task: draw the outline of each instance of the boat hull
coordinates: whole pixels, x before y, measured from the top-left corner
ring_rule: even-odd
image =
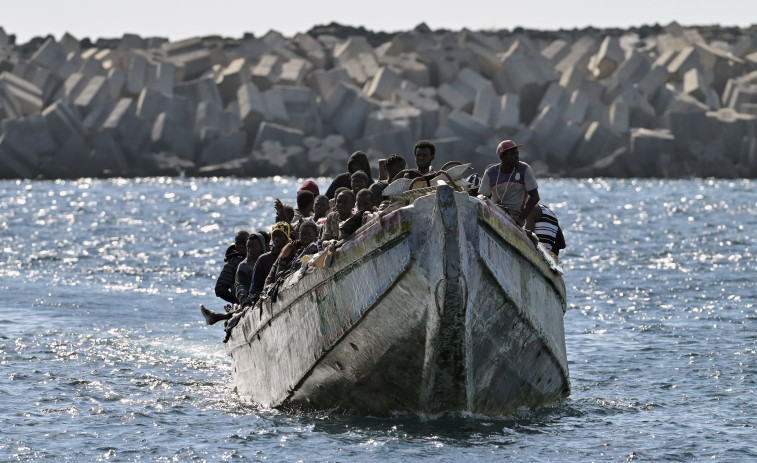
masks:
[[[363,227],[335,253],[332,266],[305,274],[295,283],[281,289],[276,302],[266,299],[261,306],[250,310],[233,330],[226,348],[232,360],[234,382],[238,392],[267,407],[299,407],[319,409],[341,409],[363,414],[384,415],[397,411],[437,412],[467,411],[489,415],[504,415],[524,406],[534,408],[570,392],[563,326],[565,290],[563,281],[524,233],[494,205],[441,186],[436,193],[417,199],[411,206],[396,210]]]

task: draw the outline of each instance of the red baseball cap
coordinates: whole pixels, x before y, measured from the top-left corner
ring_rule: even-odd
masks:
[[[497,148],[497,155],[498,155],[506,151],[515,148],[521,149],[524,145],[520,145],[516,144],[513,140],[507,140],[500,142]]]

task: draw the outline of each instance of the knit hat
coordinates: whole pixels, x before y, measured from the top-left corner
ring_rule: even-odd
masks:
[[[282,221],[278,222],[273,226],[271,231],[271,235],[277,231],[282,232],[286,236],[287,240],[290,240],[290,224],[286,222]]]
[[[316,197],[320,194],[318,185],[313,181],[312,180],[308,180],[300,187],[299,191],[303,190],[307,190],[312,192],[314,197]]]

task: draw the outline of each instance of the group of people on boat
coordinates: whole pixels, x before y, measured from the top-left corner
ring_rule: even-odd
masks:
[[[397,153],[379,161],[379,180],[373,181],[371,169],[367,154],[359,150],[351,155],[347,164],[347,171],[336,176],[323,196],[314,180],[307,180],[297,191],[296,208],[275,199],[276,222],[269,232],[261,230],[253,233],[241,230],[236,233],[234,243],[226,251],[223,268],[215,286],[215,294],[228,303],[223,313],[213,312],[201,305],[201,311],[208,325],[226,320],[226,339],[244,311],[258,302],[264,294],[275,299],[279,287],[286,277],[301,269],[315,255],[325,256],[324,250],[333,249],[339,241],[349,238],[355,231],[390,204],[390,198],[384,197],[383,192],[392,182],[400,178],[423,178],[429,181],[436,173],[432,165],[436,152],[435,144],[422,139],[412,147],[416,168],[407,170],[407,161]],[[541,203],[536,179],[532,168],[519,158],[521,146],[511,140],[504,140],[498,146],[496,152],[500,162],[487,167],[480,178],[476,173],[466,179],[471,195],[489,198],[510,216],[514,222],[536,236],[545,248],[556,256],[565,246],[565,240],[554,211]]]

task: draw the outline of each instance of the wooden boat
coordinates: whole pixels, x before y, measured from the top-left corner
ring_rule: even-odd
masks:
[[[231,357],[236,390],[265,407],[336,409],[362,414],[385,415],[400,411],[428,413],[463,411],[493,416],[507,414],[521,407],[535,408],[570,393],[563,321],[567,297],[559,266],[495,205],[447,185],[441,185],[405,202],[409,204],[382,215],[363,226],[334,252],[331,266],[293,275],[281,288],[275,302],[267,298],[260,306],[249,309],[232,330],[225,349]]]

